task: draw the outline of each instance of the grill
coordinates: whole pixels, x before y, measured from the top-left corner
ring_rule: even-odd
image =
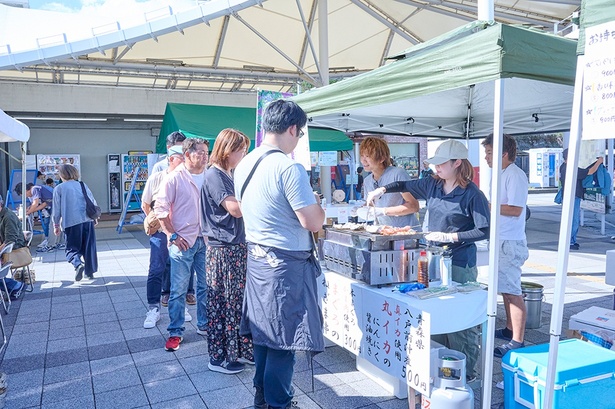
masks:
[[[371,285],[381,285],[417,281],[418,275],[417,263],[419,255],[418,240],[422,234],[387,236],[360,231],[352,231],[330,228],[326,230],[326,237],[322,244],[322,253],[327,268],[338,273],[348,276]]]

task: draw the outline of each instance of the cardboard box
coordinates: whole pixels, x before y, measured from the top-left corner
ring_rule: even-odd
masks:
[[[615,352],[577,339],[568,339],[559,343],[554,389],[553,408],[564,409],[590,408],[595,409],[615,408],[615,401],[611,398],[615,387]],[[504,394],[505,408],[528,408],[543,409],[548,358],[549,344],[543,344],[510,351],[501,359],[504,377]]]
[[[574,331],[593,342],[597,343],[602,346],[615,350],[615,321],[615,311],[603,308],[593,306],[572,316],[569,321],[569,330]],[[587,334],[592,334],[597,335],[605,341],[600,342]]]

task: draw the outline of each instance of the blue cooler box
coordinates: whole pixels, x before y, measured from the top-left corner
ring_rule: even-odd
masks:
[[[598,408],[615,408],[615,352],[577,339],[570,339],[559,342],[555,381],[553,408],[557,409]],[[543,409],[548,357],[549,344],[543,344],[511,351],[502,358],[504,381],[505,409],[528,408]]]

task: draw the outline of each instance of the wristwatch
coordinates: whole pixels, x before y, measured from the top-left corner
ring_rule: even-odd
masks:
[[[178,238],[178,237],[177,233],[173,233],[170,237],[169,241],[172,243],[173,242],[177,240]]]

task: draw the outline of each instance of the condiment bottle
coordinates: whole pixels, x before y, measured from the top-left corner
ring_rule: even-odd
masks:
[[[428,259],[427,254],[425,250],[421,250],[418,260],[418,282],[423,285],[427,288],[429,285],[429,272]]]
[[[441,274],[442,286],[450,286],[452,283],[452,251],[446,245],[442,248],[444,249],[442,257],[442,263]]]

